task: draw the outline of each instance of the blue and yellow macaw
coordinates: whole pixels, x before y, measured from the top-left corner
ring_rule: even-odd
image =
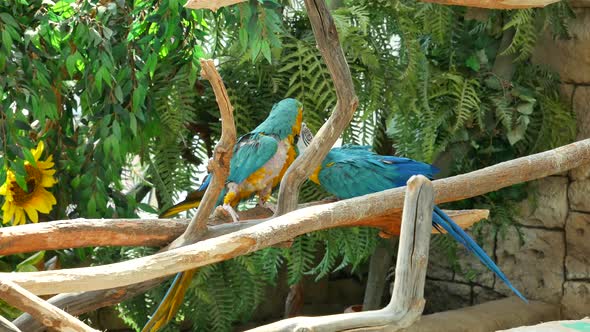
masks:
[[[230,161],[230,170],[225,187],[218,200],[217,205],[222,205],[230,214],[235,222],[239,219],[234,209],[240,201],[256,195],[259,197],[259,204],[264,205],[270,196],[274,188],[278,186],[285,172],[298,155],[297,141],[301,130],[303,105],[295,99],[285,99],[274,105],[268,117],[257,127],[247,134],[239,138],[234,148],[233,155]],[[148,322],[141,332],[156,331],[165,325],[173,318],[181,304],[196,270],[191,270],[177,274],[164,298]],[[162,213],[160,217],[167,217],[198,206],[210,181],[210,176],[207,176],[199,188],[194,192],[188,195],[187,199]]]
[[[405,186],[411,176],[420,174],[432,179],[433,175],[437,173],[438,169],[431,165],[406,158],[379,155],[371,151],[369,146],[348,146],[331,149],[321,164],[314,171],[310,177],[310,180],[321,186],[328,192],[340,199],[346,199],[373,193],[398,187]],[[448,216],[439,207],[435,206],[433,216],[433,225],[439,232],[443,229],[478,258],[485,266],[491,270],[517,295],[526,302],[526,298],[514,287],[500,269],[475,241]],[[303,129],[300,136],[305,139],[309,135],[307,127],[303,123]],[[302,140],[307,143],[309,139]]]

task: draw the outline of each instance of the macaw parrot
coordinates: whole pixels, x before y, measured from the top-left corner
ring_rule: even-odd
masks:
[[[225,187],[218,200],[217,205],[222,205],[230,214],[235,222],[239,219],[234,209],[238,204],[242,200],[258,195],[260,204],[265,205],[274,188],[278,186],[285,172],[298,155],[298,148],[297,143],[302,124],[303,106],[297,99],[285,99],[274,105],[268,117],[260,125],[250,132],[239,138],[234,148],[233,155],[230,161],[230,170]],[[141,332],[156,331],[165,325],[173,318],[181,304],[196,270],[191,270],[177,274],[164,298],[148,322]],[[196,191],[188,195],[187,199],[162,213],[160,217],[167,217],[198,206],[210,181],[210,174]]]
[[[347,199],[398,187],[405,186],[411,176],[420,174],[432,179],[433,175],[437,173],[438,169],[431,165],[406,158],[379,155],[371,151],[369,146],[357,146],[348,145],[331,149],[321,164],[314,171],[309,179],[322,187],[328,192],[340,199]],[[515,288],[501,270],[474,240],[438,207],[434,205],[433,222],[433,227],[439,231],[443,229],[478,258],[485,266],[491,270],[519,297],[526,302],[526,298]],[[302,141],[307,144],[310,140],[309,135],[314,136],[303,123],[301,134]]]

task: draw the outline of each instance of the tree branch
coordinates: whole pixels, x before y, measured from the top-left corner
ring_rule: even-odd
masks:
[[[318,48],[330,72],[337,95],[337,103],[330,117],[320,129],[304,153],[294,161],[281,181],[275,217],[295,210],[298,200],[300,187],[322,161],[343,131],[350,122],[358,105],[358,99],[356,95],[349,67],[340,44],[338,34],[330,12],[324,0],[305,0],[305,3]]]
[[[495,9],[520,9],[525,8],[544,7],[552,3],[558,2],[560,0],[420,0],[424,2],[435,3],[443,5],[454,5],[472,7],[486,8]]]
[[[209,9],[215,11],[222,7],[228,6],[247,1],[248,0],[188,0],[185,7],[193,9]]]
[[[188,219],[77,219],[73,220],[61,220],[49,222],[6,227],[0,228],[0,255],[7,255],[40,251],[87,247],[108,246],[165,246],[182,234],[188,224]],[[230,233],[259,224],[273,215],[270,210],[260,207],[256,207],[250,210],[238,212],[241,222],[237,223],[215,224],[217,220],[214,216],[209,219],[213,225],[208,227],[201,239],[207,239]],[[374,218],[364,218],[350,226],[368,226],[381,229],[384,235],[399,235],[400,219],[400,211],[390,215]],[[489,214],[489,210],[446,210],[447,214],[463,228],[467,228],[479,220],[487,218]],[[306,204],[305,206],[320,205],[321,202],[313,202],[319,204]]]
[[[250,330],[254,332],[279,331],[339,331],[388,325],[389,330],[395,330],[409,326],[421,316],[425,302],[423,297],[432,222],[433,204],[433,188],[431,182],[423,176],[419,175],[409,179],[404,203],[401,233],[396,265],[394,287],[390,303],[384,308],[380,310],[315,317],[295,317]]]
[[[21,310],[29,313],[47,327],[62,331],[99,332],[91,328],[66,312],[51,305],[42,299],[32,294],[27,290],[12,282],[7,280],[0,280],[0,297],[10,305]]]
[[[389,215],[400,209],[406,187],[402,187],[328,204],[298,210],[237,232],[202,241],[198,243],[149,256],[118,263],[100,266],[52,271],[20,273],[0,273],[0,278],[13,281],[37,294],[51,294],[112,288],[140,282],[211,264],[268,247],[306,233],[338,226],[347,226],[370,216],[375,217]],[[500,189],[512,185],[560,173],[590,162],[590,138],[555,149],[509,161],[469,173],[439,180],[433,182],[438,203],[464,199]]]
[[[227,91],[219,74],[215,68],[213,60],[209,60],[201,59],[201,76],[210,81],[213,88],[218,106],[220,110],[222,129],[221,137],[214,149],[213,158],[209,161],[208,170],[212,176],[211,181],[195,214],[184,233],[176,240],[170,244],[169,248],[175,248],[197,241],[207,229],[207,222],[225,185],[226,180],[229,174],[230,162],[237,135],[233,115],[233,109]]]

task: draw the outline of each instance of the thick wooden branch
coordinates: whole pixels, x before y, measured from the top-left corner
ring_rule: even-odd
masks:
[[[169,251],[124,262],[100,266],[52,271],[21,273],[0,273],[0,279],[14,281],[36,294],[50,294],[94,290],[118,287],[170,275],[182,271],[196,268],[242,255],[286,241],[303,234],[333,227],[350,225],[369,216],[375,217],[389,215],[400,209],[406,187],[402,187],[342,201],[301,209],[242,230]],[[590,138],[552,150],[502,163],[473,172],[433,182],[437,203],[452,201],[480,195],[512,185],[560,173],[590,162]]]
[[[384,308],[379,310],[315,317],[295,317],[250,330],[254,332],[289,331],[305,331],[330,332],[364,328],[365,329],[380,326],[388,326],[388,330],[392,331],[409,326],[418,319],[423,310],[425,302],[423,298],[431,230],[432,226],[433,200],[433,187],[429,180],[422,176],[413,176],[408,182],[403,211],[400,241],[396,265],[394,287],[390,303]]]
[[[55,250],[73,248],[105,246],[165,246],[182,234],[188,225],[188,219],[75,219],[73,220],[62,220],[43,223],[22,225],[0,228],[0,255],[7,255],[45,250]],[[256,207],[250,210],[238,212],[241,221],[254,220],[250,222],[231,223],[209,226],[206,232],[202,235],[202,239],[207,239],[234,232],[260,223],[272,216],[270,210],[260,207]],[[360,220],[350,226],[367,226],[379,228],[384,235],[399,235],[401,210],[391,215],[373,218],[369,217]],[[446,213],[464,229],[481,220],[487,218],[489,214],[489,210],[446,210]],[[210,217],[212,223],[216,222],[215,217]]]
[[[544,7],[550,4],[560,1],[561,0],[422,0],[420,1],[434,3],[445,5],[454,5],[472,7],[486,8],[495,9],[520,9],[527,8]]]
[[[25,289],[10,281],[6,280],[0,280],[0,297],[10,305],[22,311],[28,312],[45,326],[60,331],[99,332],[91,328],[66,312],[51,305],[42,299],[34,295]]]
[[[123,287],[79,293],[73,293],[59,294],[46,301],[56,307],[65,310],[72,315],[80,315],[104,307],[115,305],[140,294],[142,294],[160,284],[166,278],[160,278],[147,281],[141,283]],[[36,320],[29,314],[24,313],[12,322],[23,331],[30,332],[41,332],[46,330],[42,324]]]
[[[213,158],[209,161],[208,170],[212,176],[209,186],[208,186],[195,215],[182,235],[170,245],[170,249],[197,241],[207,229],[207,223],[210,216],[225,185],[226,180],[229,174],[230,162],[232,156],[237,134],[233,116],[233,109],[226,89],[220,76],[215,67],[213,60],[209,60],[201,59],[201,76],[209,81],[212,86],[220,112],[221,117],[222,131],[220,139],[214,149]]]
[[[343,51],[340,44],[338,34],[331,14],[324,0],[304,0],[318,48],[328,68],[336,90],[337,102],[332,114],[320,129],[304,153],[295,160],[281,181],[277,206],[275,217],[296,210],[300,187],[322,161],[351,120],[358,105],[358,99],[355,92],[351,74]]]
[[[222,7],[228,6],[247,1],[248,0],[188,0],[185,7],[193,9],[209,9],[215,11]]]

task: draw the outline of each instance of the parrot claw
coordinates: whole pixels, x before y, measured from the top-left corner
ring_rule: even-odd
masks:
[[[259,201],[259,206],[265,208],[269,210],[274,214],[275,213],[277,208],[276,204],[273,204],[267,201],[263,202]]]
[[[235,223],[239,222],[239,217],[236,211],[235,210],[232,206],[228,204],[225,204],[221,207],[228,213],[232,219],[233,222]]]

